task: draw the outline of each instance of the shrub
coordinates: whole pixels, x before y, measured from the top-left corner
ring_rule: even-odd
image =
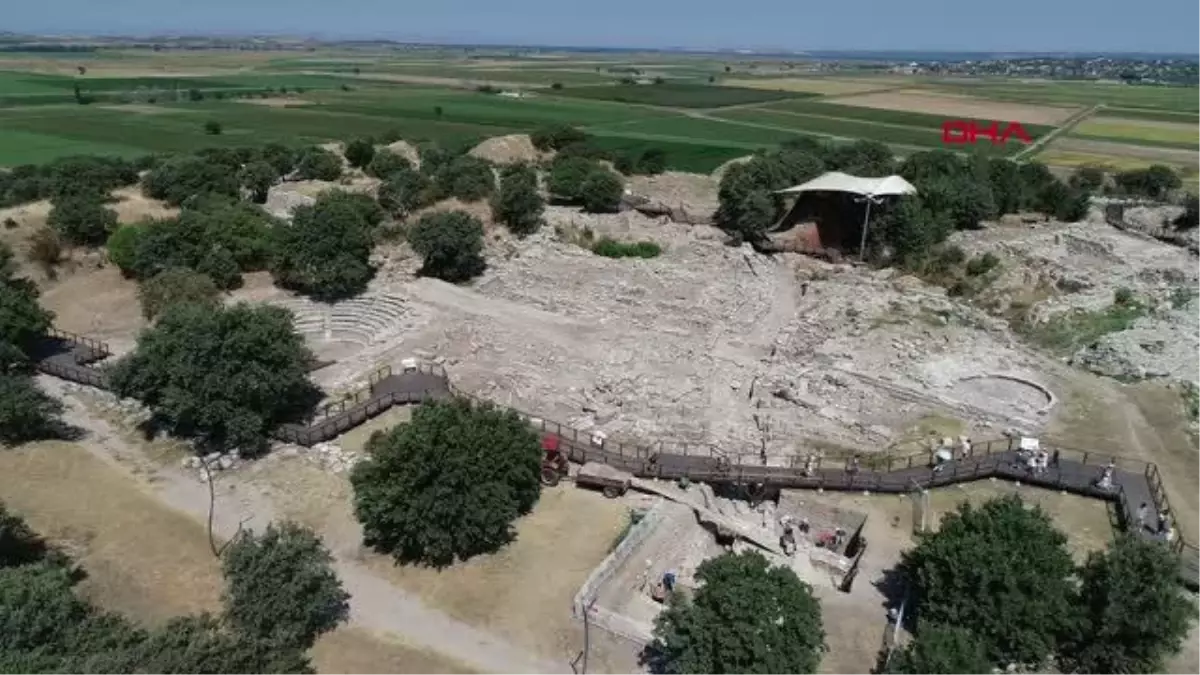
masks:
[[[987,273],[995,268],[999,265],[999,257],[989,252],[973,258],[966,264],[966,271],[969,276],[979,276]]]
[[[585,211],[592,213],[605,213],[617,211],[624,193],[624,186],[620,178],[611,171],[604,169],[597,169],[590,172],[580,187],[580,200]]]
[[[363,525],[365,543],[404,562],[414,561],[441,566],[499,549],[514,538],[513,520],[530,511],[538,499],[541,452],[536,433],[517,413],[487,404],[474,405],[463,398],[442,402],[426,402],[414,410],[411,422],[372,436],[367,445],[367,459],[355,466],[351,476],[356,516]]]
[[[605,257],[616,258],[630,257],[647,258],[653,258],[659,256],[663,250],[656,242],[646,241],[625,243],[616,241],[608,237],[604,237],[594,243],[591,248],[592,252]]]
[[[490,196],[495,191],[495,177],[490,163],[485,160],[467,155],[461,155],[443,165],[437,172],[434,180],[439,195],[443,197],[452,196],[467,202],[476,201]]]
[[[63,260],[63,247],[61,239],[57,231],[48,226],[44,226],[31,235],[28,259],[38,265],[48,277],[54,278],[55,266]]]
[[[430,199],[433,195],[431,182],[427,177],[411,168],[406,161],[405,166],[396,168],[388,173],[384,183],[378,188],[378,202],[381,207],[395,216],[401,218],[430,203]]]
[[[541,226],[545,204],[538,190],[538,179],[536,170],[526,165],[515,165],[507,168],[502,172],[499,191],[495,196],[492,203],[493,218],[505,224],[513,233],[521,236],[531,234]]]
[[[300,151],[296,163],[297,176],[302,179],[330,181],[335,181],[341,177],[343,168],[341,160],[336,154],[319,147],[309,147]]]
[[[47,221],[65,240],[73,244],[85,246],[98,246],[103,244],[112,231],[116,228],[117,216],[115,212],[105,207],[98,195],[77,195],[56,199]]]
[[[386,180],[393,174],[402,171],[415,171],[412,163],[406,158],[396,153],[386,150],[378,150],[365,168],[367,174],[381,179]]]
[[[536,148],[542,151],[558,150],[574,143],[582,142],[588,140],[588,134],[577,128],[563,123],[535,129],[530,135],[531,141]]]
[[[345,148],[344,154],[347,161],[353,167],[362,169],[366,167],[371,163],[376,152],[373,144],[370,139],[356,139],[347,144]]]
[[[20,374],[0,373],[0,442],[11,446],[29,441],[62,437],[68,429],[60,419],[63,408],[62,404],[41,391],[30,377]]]
[[[478,219],[465,212],[453,211],[426,214],[420,218],[409,233],[408,239],[414,250],[424,258],[420,274],[431,276],[452,282],[466,281],[482,273],[486,266],[483,256],[483,225]]]
[[[205,122],[203,126],[205,134],[210,135],[220,135],[222,132],[222,126],[220,122],[214,120],[210,120]]]
[[[551,162],[547,179],[547,189],[553,197],[566,201],[573,202],[581,199],[582,191],[582,185],[592,172],[601,168],[598,163],[583,157],[568,157],[558,156]]]
[[[143,282],[139,288],[139,297],[142,307],[143,316],[147,319],[155,318],[171,305],[184,302],[190,302],[210,306],[216,306],[220,292],[213,280],[205,274],[186,268],[170,268]]]
[[[259,204],[266,203],[270,187],[274,184],[279,175],[274,167],[265,160],[255,160],[244,165],[238,175],[241,186],[250,192],[252,201]]]
[[[176,158],[164,162],[149,172],[142,181],[147,196],[163,200],[173,205],[179,205],[196,196],[214,194],[235,198],[239,197],[239,185],[236,166],[197,156]]]
[[[136,276],[137,265],[138,261],[137,254],[139,242],[145,230],[146,222],[138,224],[130,224],[119,226],[109,237],[106,243],[109,260],[120,268],[123,274],[127,276]]]
[[[1128,306],[1133,304],[1134,300],[1134,295],[1132,290],[1126,287],[1119,287],[1114,293],[1114,304],[1121,306]]]

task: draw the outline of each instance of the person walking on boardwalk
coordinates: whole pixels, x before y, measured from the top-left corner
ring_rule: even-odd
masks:
[[[1148,515],[1148,504],[1143,501],[1138,508],[1136,514],[1136,524],[1138,532],[1144,531],[1146,526],[1146,519]]]
[[[1051,465],[1058,469],[1060,461],[1060,450],[1057,448],[1055,448],[1052,455],[1051,461]]]

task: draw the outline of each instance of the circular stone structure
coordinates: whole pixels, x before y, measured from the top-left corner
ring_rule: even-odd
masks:
[[[1045,415],[1058,402],[1053,393],[1044,385],[1023,376],[1000,373],[989,373],[963,378],[954,384],[951,390],[952,396],[965,402],[984,409],[1010,412],[1017,415]]]

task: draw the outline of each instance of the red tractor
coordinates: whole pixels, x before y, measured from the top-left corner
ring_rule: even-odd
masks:
[[[544,454],[542,462],[540,476],[542,484],[546,486],[556,486],[569,472],[569,461],[560,446],[561,440],[559,436],[552,434],[545,434],[542,439],[542,447]]]

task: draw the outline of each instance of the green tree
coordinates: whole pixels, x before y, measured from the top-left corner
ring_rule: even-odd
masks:
[[[1114,181],[1117,186],[1124,194],[1152,199],[1165,199],[1170,192],[1179,188],[1182,184],[1180,177],[1172,168],[1159,163],[1143,169],[1138,169],[1120,172],[1114,176]]]
[[[68,429],[59,417],[64,409],[60,402],[41,391],[31,377],[14,374],[0,374],[0,441],[8,445],[14,445],[29,441],[64,437]]]
[[[288,147],[278,143],[265,144],[260,150],[259,155],[261,159],[271,165],[275,172],[276,176],[284,176],[292,172],[295,168],[296,157],[297,153]]]
[[[517,164],[506,168],[502,171],[499,191],[494,197],[492,203],[492,213],[495,220],[503,223],[515,234],[522,236],[536,232],[541,226],[545,203],[538,191],[538,177],[535,169],[525,164]]]
[[[959,177],[967,173],[967,168],[963,159],[956,153],[946,150],[932,150],[934,151],[917,152],[907,156],[901,163],[897,173],[920,189],[926,184],[938,179],[950,179]]]
[[[27,279],[17,277],[11,249],[0,241],[0,373],[10,373],[24,368],[28,364],[27,355],[51,326],[54,315],[39,305],[37,287]]]
[[[205,122],[203,126],[204,132],[208,135],[220,135],[223,129],[220,122],[214,120],[210,120]]]
[[[397,153],[385,149],[377,151],[365,168],[366,174],[388,181],[396,172],[415,171],[414,166],[407,158]]]
[[[998,214],[1012,214],[1017,213],[1022,209],[1024,197],[1024,184],[1017,164],[1008,159],[998,158],[991,158],[988,163],[988,179]]]
[[[538,150],[544,151],[559,150],[569,145],[588,141],[588,135],[578,128],[563,124],[558,124],[539,128],[533,131],[530,136],[531,141]]]
[[[179,205],[191,198],[200,195],[218,194],[237,199],[239,195],[240,186],[237,173],[237,167],[214,159],[197,156],[184,156],[165,161],[148,173],[143,180],[143,188],[147,195],[153,198],[163,200],[173,205]]]
[[[655,620],[654,639],[644,655],[654,673],[813,673],[817,671],[824,646],[824,633],[819,601],[813,596],[811,587],[799,579],[792,569],[772,565],[758,552],[727,554],[704,561],[696,570],[696,580],[701,583],[690,600],[682,593],[671,594],[667,609]]]
[[[184,240],[194,242],[194,250],[187,258],[191,265],[198,265],[204,254],[216,247],[224,248],[231,254],[237,270],[254,271],[264,269],[272,252],[272,232],[280,223],[259,208],[247,203],[217,198],[197,201],[194,205],[184,210],[179,217],[181,230],[197,234]]]
[[[1080,571],[1080,595],[1083,617],[1076,635],[1065,645],[1063,659],[1075,673],[1146,673],[1165,672],[1167,658],[1179,651],[1196,615],[1196,606],[1183,593],[1177,584],[1178,558],[1164,546],[1127,535],[1122,537],[1107,551],[1092,553]]]
[[[362,169],[366,167],[371,163],[376,152],[373,144],[370,139],[357,139],[348,143],[345,148],[344,154],[347,161],[352,167]]]
[[[1075,189],[1082,191],[1089,194],[1095,194],[1103,187],[1105,179],[1105,172],[1103,168],[1092,166],[1082,166],[1073,173],[1070,179],[1070,186]]]
[[[641,153],[635,165],[635,169],[638,173],[648,175],[655,175],[663,173],[667,167],[667,156],[665,151],[660,148],[648,148]]]
[[[378,202],[381,207],[396,217],[403,218],[421,207],[429,205],[432,194],[431,189],[432,183],[427,177],[408,166],[391,170],[378,190]]]
[[[295,209],[291,226],[274,228],[274,256],[269,267],[276,284],[323,300],[335,300],[362,293],[375,273],[369,261],[373,245],[371,228],[359,204],[327,194],[320,196],[313,205]]]
[[[275,168],[265,160],[255,160],[244,165],[239,173],[239,179],[241,186],[250,192],[252,200],[258,204],[265,203],[270,189],[278,178],[278,174]]]
[[[307,649],[321,635],[333,629],[348,618],[348,595],[332,569],[333,557],[319,538],[311,530],[288,520],[278,525],[271,524],[260,537],[250,533],[240,537],[223,553],[222,564],[227,586],[225,597],[226,616],[240,631],[272,641]]]
[[[870,177],[880,177],[894,174],[896,167],[896,163],[893,151],[883,142],[868,140],[859,140],[852,142],[833,145],[826,154],[825,161],[829,169],[845,172],[852,175]]]
[[[454,197],[467,202],[476,201],[490,196],[495,191],[495,177],[490,163],[485,160],[468,155],[460,155],[442,166],[435,175],[434,180],[439,196],[444,197]]]
[[[585,211],[592,213],[610,213],[618,210],[624,191],[624,186],[619,176],[611,171],[603,168],[594,170],[588,174],[580,188],[580,200]]]
[[[228,290],[240,288],[242,284],[241,272],[234,255],[230,250],[218,244],[211,247],[203,254],[197,262],[195,268],[197,272],[211,279],[218,288]]]
[[[738,219],[733,227],[728,229],[737,234],[745,241],[760,241],[776,220],[776,205],[770,194],[763,190],[756,190],[747,194],[738,206]]]
[[[26,565],[0,568],[0,659],[20,654],[45,658],[60,653],[69,653],[73,651],[72,641],[74,629],[85,622],[92,614],[91,607],[74,595],[70,570],[60,565],[38,563]]]
[[[134,352],[114,365],[109,376],[116,393],[141,400],[154,412],[156,423],[176,436],[197,439],[203,449],[238,450],[242,455],[253,456],[265,451],[269,432],[281,423],[299,419],[310,411],[321,395],[306,375],[313,356],[293,327],[291,314],[282,308],[241,304],[230,307],[210,307],[183,302],[169,307],[152,327],[141,334]]]
[[[92,195],[79,195],[61,198],[54,202],[47,221],[64,239],[73,244],[83,246],[102,246],[117,224],[117,216],[115,212],[105,207],[99,194]]]
[[[485,404],[475,405],[461,398],[448,401],[424,403],[414,410],[411,422],[372,436],[367,445],[367,459],[356,465],[351,476],[356,516],[363,526],[366,543],[403,561],[417,561],[441,567],[480,554],[495,551],[514,538],[513,520],[529,512],[538,499],[541,452],[536,432],[517,413]]]
[[[956,176],[932,178],[918,186],[920,195],[925,206],[933,213],[945,217],[958,229],[978,229],[982,221],[995,218],[998,213],[989,183],[975,180],[972,175],[964,172]]]
[[[423,265],[419,273],[455,283],[466,281],[482,273],[486,266],[483,256],[483,227],[480,221],[468,213],[460,211],[428,213],[419,219],[408,234],[408,239],[415,252],[423,257]]]
[[[993,664],[1015,663],[1037,668],[1056,651],[1060,638],[1077,624],[1073,583],[1074,566],[1066,545],[1066,536],[1054,528],[1047,515],[1037,507],[1029,508],[1015,495],[989,501],[978,507],[964,502],[956,512],[945,515],[937,532],[921,538],[916,547],[902,555],[901,569],[909,581],[918,633],[927,625],[969,626],[983,643]]]
[[[343,167],[341,159],[334,153],[319,147],[306,147],[298,153],[295,170],[299,178],[309,180],[336,181],[342,176]]]
[[[930,625],[922,628],[917,637],[903,649],[894,654],[887,668],[890,673],[915,675],[932,674],[991,674],[995,665],[989,660],[985,646],[967,627]]]
[[[550,164],[547,180],[547,189],[554,198],[570,202],[578,201],[581,197],[582,185],[589,175],[600,167],[599,163],[587,158],[576,156],[572,157],[556,157]]]
[[[219,290],[210,277],[188,268],[177,267],[167,269],[142,283],[139,287],[139,297],[142,307],[143,316],[148,319],[155,318],[171,305],[183,302],[190,302],[210,306],[218,305]]]
[[[0,501],[0,568],[11,567],[38,562],[47,556],[50,550],[45,541],[31,529],[19,515],[9,512],[4,503]]]

